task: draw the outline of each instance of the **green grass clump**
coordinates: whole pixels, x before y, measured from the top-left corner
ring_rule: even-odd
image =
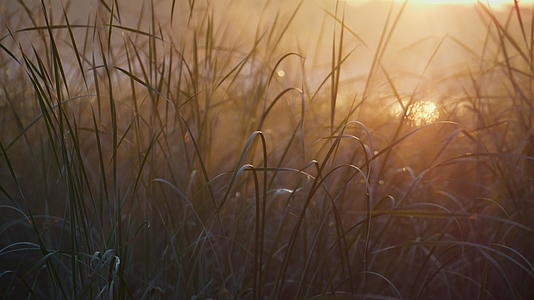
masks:
[[[0,299],[473,299],[531,299],[534,295],[534,88],[534,9],[515,4],[500,11],[481,3],[469,8],[479,17],[471,21],[484,30],[478,44],[451,35],[427,37],[407,46],[398,41],[409,2],[381,3],[380,28],[354,28],[350,16],[358,11],[340,1],[147,1],[95,0],[85,7],[82,1],[18,1],[0,7],[0,170]],[[433,103],[432,119],[418,117],[427,103]]]

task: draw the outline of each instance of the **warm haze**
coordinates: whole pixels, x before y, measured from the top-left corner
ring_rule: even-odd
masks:
[[[534,1],[494,1],[248,0],[16,0],[0,2],[0,261],[0,299],[307,299],[534,299]]]

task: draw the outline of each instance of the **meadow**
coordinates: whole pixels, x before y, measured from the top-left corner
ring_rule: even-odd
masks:
[[[0,299],[388,299],[534,299],[534,8],[526,1],[476,2],[438,6],[413,1],[259,0],[90,0],[12,0],[0,2],[0,289]]]

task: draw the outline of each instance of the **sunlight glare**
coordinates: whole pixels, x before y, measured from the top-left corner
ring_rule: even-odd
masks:
[[[407,115],[407,119],[413,121],[417,127],[418,126],[436,121],[439,117],[439,113],[437,105],[433,102],[429,101],[419,101],[412,104],[408,109]],[[393,115],[397,117],[402,115],[403,111],[402,107],[398,103],[392,107],[391,111]]]

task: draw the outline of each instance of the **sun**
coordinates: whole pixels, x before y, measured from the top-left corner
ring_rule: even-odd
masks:
[[[426,124],[431,123],[439,119],[439,113],[438,106],[434,102],[430,101],[417,101],[408,107],[406,118],[411,121],[417,126]],[[400,105],[397,104],[392,107],[391,112],[394,116],[401,116],[404,112]]]

